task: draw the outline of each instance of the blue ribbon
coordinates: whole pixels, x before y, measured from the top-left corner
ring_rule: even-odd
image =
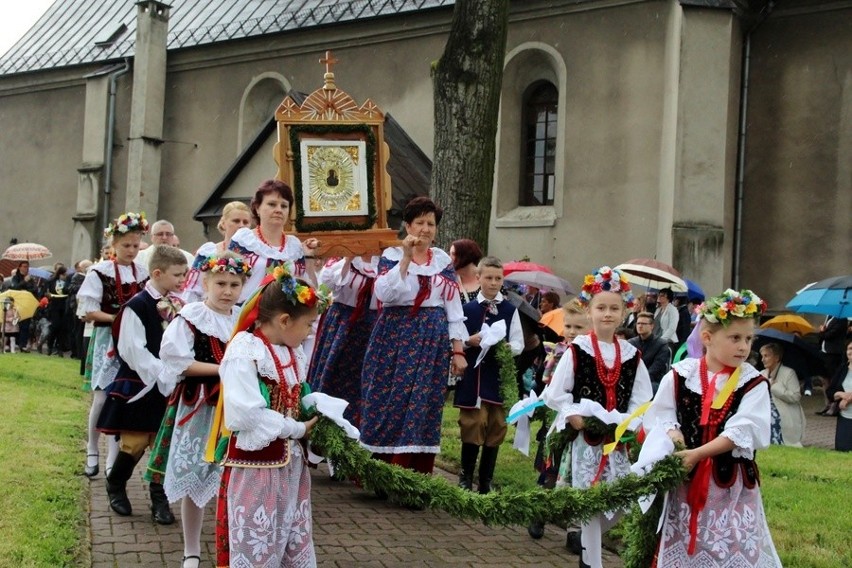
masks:
[[[518,419],[525,414],[537,408],[545,405],[545,402],[543,400],[539,400],[531,405],[526,406],[507,417],[506,420],[507,424],[512,424]]]

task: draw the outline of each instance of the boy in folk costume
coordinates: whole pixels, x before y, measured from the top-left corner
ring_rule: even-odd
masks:
[[[482,325],[492,326],[502,321],[505,329],[502,339],[508,340],[513,357],[523,352],[524,339],[519,316],[516,308],[504,298],[500,291],[503,283],[503,265],[497,257],[489,256],[480,260],[477,268],[480,290],[475,300],[466,303],[463,307],[469,339],[465,341],[467,366],[461,381],[456,385],[454,406],[460,409],[458,422],[461,430],[461,471],[459,477],[459,487],[472,491],[474,471],[481,446],[482,454],[479,469],[479,494],[488,494],[490,490],[498,452],[507,432],[506,413],[500,393],[500,369],[492,346],[482,347]],[[482,350],[487,350],[483,359],[479,360]]]
[[[645,417],[645,425],[664,427],[675,442],[684,444],[686,449],[676,453],[691,473],[685,484],[669,492],[655,565],[666,566],[735,568],[781,566],[767,526],[760,493],[755,451],[770,445],[770,395],[767,380],[747,362],[755,329],[755,321],[766,309],[766,303],[749,290],[728,291],[711,299],[700,307],[700,338],[706,354],[700,359],[687,359],[673,365],[672,370],[663,378],[653,403]],[[731,537],[731,527],[736,527],[737,536]]]
[[[205,506],[217,493],[220,483],[221,465],[204,461],[204,450],[207,444],[219,395],[219,366],[239,313],[235,306],[251,268],[242,258],[229,251],[219,251],[204,257],[204,261],[194,263],[200,275],[202,295],[206,300],[185,305],[164,332],[159,353],[166,377],[176,377],[177,386],[171,396],[144,477],[147,482],[163,484],[169,503],[181,500],[181,518],[184,541],[183,568],[197,568],[201,562],[201,532]]]
[[[620,444],[609,453],[604,453],[604,446],[615,441],[609,436],[604,437],[583,431],[585,427],[584,416],[576,413],[603,410],[620,414],[620,423],[652,398],[652,389],[647,370],[638,351],[626,341],[614,337],[616,329],[624,319],[625,309],[631,307],[634,301],[628,281],[618,270],[605,266],[586,277],[578,299],[586,305],[593,329],[590,334],[576,337],[558,363],[550,383],[541,395],[548,407],[558,411],[557,422],[566,423],[580,433],[562,459],[567,467],[565,476],[573,488],[583,489],[604,481],[612,481],[629,473],[630,463],[626,449]],[[579,566],[601,568],[601,537],[618,519],[620,512],[609,512],[602,515],[596,515],[581,525],[582,553]]]
[[[143,290],[128,301],[117,316],[117,329],[116,348],[121,364],[115,379],[106,390],[107,398],[98,421],[98,429],[103,433],[119,436],[119,452],[112,469],[107,476],[106,485],[110,506],[118,515],[127,516],[132,515],[132,508],[126,493],[126,485],[146,448],[152,445],[165,412],[167,396],[174,387],[174,378],[164,375],[162,362],[158,357],[164,329],[180,310],[183,304],[176,294],[181,290],[188,269],[186,258],[178,248],[160,244],[152,254],[149,264],[151,278]],[[149,487],[153,520],[160,524],[170,524],[174,522],[162,484],[152,482]]]
[[[242,308],[239,320],[220,367],[222,392],[207,457],[224,464],[217,509],[216,537],[218,566],[286,566],[296,568],[317,566],[312,537],[312,520],[310,494],[311,483],[303,444],[316,423],[317,417],[304,420],[301,402],[308,362],[300,344],[312,331],[312,324],[331,302],[330,295],[323,289],[314,289],[304,281],[294,278],[281,266],[268,275]]]

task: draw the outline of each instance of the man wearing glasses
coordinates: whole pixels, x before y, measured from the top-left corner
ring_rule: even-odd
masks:
[[[166,220],[158,220],[152,225],[151,232],[151,246],[139,251],[135,261],[136,262],[147,268],[150,258],[153,253],[155,247],[159,245],[167,245],[176,246],[177,240],[173,224]],[[195,257],[189,252],[182,250],[183,254],[187,258],[188,266],[192,266]]]

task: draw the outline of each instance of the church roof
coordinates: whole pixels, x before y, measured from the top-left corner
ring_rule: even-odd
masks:
[[[453,5],[455,0],[173,0],[162,3],[170,7],[167,49],[172,50],[321,26],[407,13]],[[137,6],[132,0],[56,0],[39,20],[0,60],[0,75],[27,72],[59,67],[115,61],[134,54]]]

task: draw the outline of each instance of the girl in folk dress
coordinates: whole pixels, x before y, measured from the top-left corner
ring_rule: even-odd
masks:
[[[584,417],[575,413],[580,409],[574,404],[585,400],[608,411],[617,411],[625,419],[651,398],[653,393],[649,375],[638,351],[627,342],[615,337],[615,331],[624,319],[625,308],[631,308],[634,301],[627,279],[617,270],[605,266],[586,277],[578,299],[587,306],[592,328],[591,334],[577,336],[559,361],[549,385],[544,389],[542,396],[548,407],[558,411],[557,421],[563,420],[580,433],[562,459],[565,464],[565,477],[574,488],[587,488],[600,481],[611,481],[628,473],[630,465],[626,449],[620,445],[607,455],[603,454],[604,445],[613,442],[610,436],[602,437],[584,432]],[[581,526],[582,555],[580,566],[602,567],[601,550],[601,535],[618,520],[619,513],[612,512],[595,516]]]
[[[211,242],[205,243],[196,251],[196,255],[187,277],[182,294],[183,300],[188,303],[204,300],[203,279],[203,268],[207,259],[213,255],[218,255],[226,251],[234,234],[241,228],[252,226],[252,213],[248,205],[239,201],[231,201],[224,206],[217,228],[223,236],[223,240],[217,243]]]
[[[95,323],[89,345],[85,375],[93,392],[93,396],[88,425],[87,461],[84,472],[87,477],[94,477],[99,471],[99,443],[100,433],[95,427],[106,399],[105,389],[113,382],[120,365],[115,353],[111,330],[112,323],[121,306],[140,291],[148,277],[147,269],[134,261],[138,253],[142,237],[150,228],[143,212],[139,214],[129,212],[122,215],[105,229],[105,237],[110,241],[114,257],[91,266],[77,294],[77,315]],[[105,467],[108,473],[118,453],[118,443],[114,436],[109,436],[108,453]]]
[[[318,329],[318,337],[313,351],[308,378],[312,390],[346,400],[350,404],[345,408],[344,417],[357,427],[360,423],[361,405],[361,375],[365,352],[377,315],[377,303],[373,290],[379,258],[373,257],[366,261],[360,257],[330,260],[320,272],[318,281],[332,290],[334,300],[328,311],[323,314]]]
[[[403,214],[406,236],[401,247],[392,247],[385,250],[379,264],[375,293],[382,306],[365,355],[362,378],[361,444],[378,457],[395,464],[428,474],[433,470],[435,456],[440,450],[441,419],[447,380],[447,363],[451,360],[456,374],[462,374],[467,365],[462,342],[468,338],[462,307],[458,299],[458,286],[450,257],[441,249],[431,247],[443,211],[427,197],[417,197],[407,205]]]
[[[770,393],[766,378],[746,362],[755,332],[755,320],[766,310],[766,304],[750,290],[727,290],[724,294],[710,299],[701,307],[700,336],[705,349],[705,357],[681,361],[663,378],[651,408],[646,415],[645,424],[666,428],[674,441],[683,443],[687,449],[676,453],[691,472],[685,484],[670,492],[665,510],[656,564],[661,567],[669,566],[729,568],[751,566],[764,568],[781,566],[767,526],[760,493],[755,451],[770,445]]]
[[[313,543],[310,492],[311,482],[302,441],[309,436],[317,418],[301,421],[301,395],[308,363],[300,345],[312,330],[312,324],[331,300],[328,294],[290,276],[281,266],[266,277],[258,290],[243,307],[236,329],[241,329],[230,342],[220,367],[225,428],[232,434],[222,438],[220,447],[225,446],[217,515],[217,566],[268,566],[311,567],[316,565]]]
[[[172,321],[164,333],[159,355],[165,367],[164,373],[173,377],[177,386],[172,394],[144,476],[148,482],[163,484],[169,502],[181,501],[181,517],[184,541],[183,568],[197,568],[200,564],[201,543],[200,539],[205,505],[216,495],[220,483],[221,465],[204,461],[204,450],[207,444],[219,395],[219,366],[238,315],[234,308],[250,269],[241,258],[226,251],[207,257],[203,264],[196,263],[201,273],[205,301],[188,304],[181,309],[179,316]]]
[[[266,180],[259,186],[251,203],[251,211],[257,225],[254,230],[244,227],[235,232],[227,247],[241,256],[251,265],[252,273],[243,289],[239,303],[244,302],[259,286],[268,270],[286,264],[288,271],[297,277],[306,277],[313,281],[313,274],[306,272],[305,255],[312,256],[320,241],[314,238],[307,239],[304,244],[297,238],[284,232],[289,220],[294,201],[293,190],[286,184],[277,180]]]

